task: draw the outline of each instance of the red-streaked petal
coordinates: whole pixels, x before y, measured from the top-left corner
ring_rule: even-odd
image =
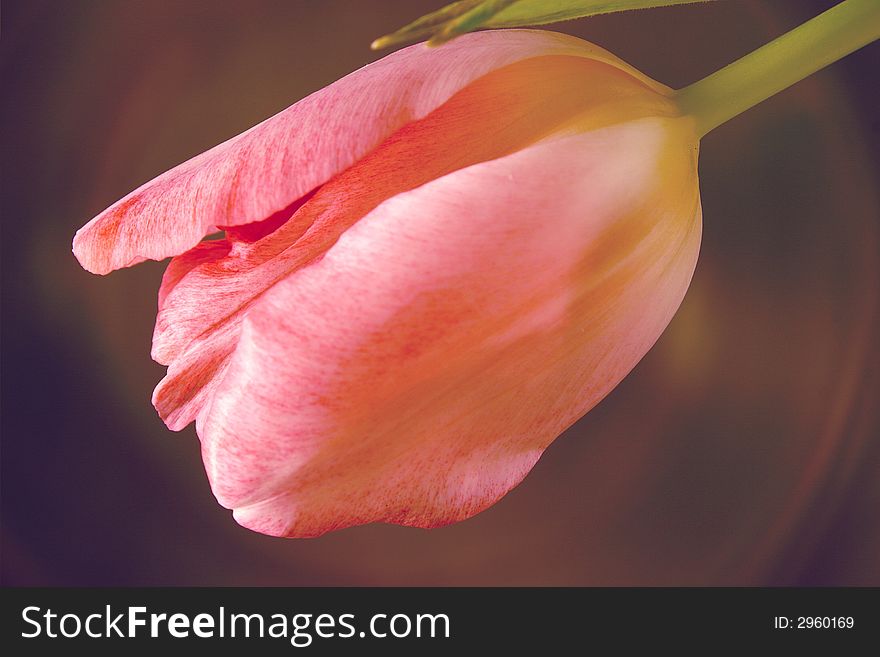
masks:
[[[493,503],[523,478],[550,442],[612,389],[651,347],[677,309],[692,275],[700,240],[695,137],[685,120],[644,119],[555,139],[492,161],[465,168],[386,201],[346,231],[319,261],[290,275],[269,290],[244,317],[236,348],[199,422],[205,464],[215,495],[244,526],[273,535],[312,536],[344,526],[381,521],[428,527],[461,520]]]
[[[372,152],[317,190],[280,228],[254,242],[241,242],[242,235],[223,246],[203,244],[173,261],[163,281],[152,354],[157,361],[171,365],[168,375],[155,392],[154,403],[169,427],[179,430],[197,416],[207,397],[195,388],[213,386],[213,373],[221,372],[222,361],[234,348],[241,319],[260,296],[285,277],[319,259],[343,233],[384,200],[469,165],[507,155],[557,133],[577,128],[622,120],[627,111],[627,100],[637,112],[662,112],[669,103],[666,97],[646,88],[642,81],[605,63],[579,57],[551,56],[534,58],[497,69],[467,86],[423,119],[409,123]],[[613,106],[613,112],[602,112],[605,106]],[[552,94],[554,103],[545,102]]]
[[[490,71],[523,59],[544,55],[565,54],[596,58],[639,75],[608,53],[581,40],[545,31],[519,30],[470,34],[443,48],[431,50],[419,45],[398,51],[339,80],[249,130],[180,165],[131,192],[77,231],[72,247],[83,268],[101,274],[148,259],[158,260],[185,252],[196,245],[215,226],[234,226],[260,221],[276,213],[349,166],[403,126],[428,114],[460,89]]]

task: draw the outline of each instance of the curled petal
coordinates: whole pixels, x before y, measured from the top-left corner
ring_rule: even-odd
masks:
[[[469,83],[495,69],[525,59],[545,55],[570,55],[599,59],[637,75],[632,69],[601,49],[574,38],[552,33],[522,30],[505,34],[475,34],[441,51],[431,51],[419,45],[404,49],[353,73],[239,135],[153,179],[111,206],[77,232],[72,249],[84,268],[102,274],[149,259],[158,260],[190,250],[216,226],[232,227],[264,220],[287,207],[363,157],[401,127],[425,116]]]

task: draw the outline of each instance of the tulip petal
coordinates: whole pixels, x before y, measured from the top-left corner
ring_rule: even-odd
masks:
[[[696,173],[696,137],[686,120],[657,118],[633,121],[545,141],[503,157],[463,168],[386,200],[345,231],[316,261],[286,276],[260,297],[243,317],[237,342],[198,425],[204,459],[214,493],[245,527],[277,536],[314,536],[336,528],[375,521],[430,527],[468,518],[499,499],[526,475],[550,442],[614,388],[654,343],[679,305],[693,273],[700,241],[700,217]]]
[[[551,135],[561,134],[575,124],[583,130],[584,114],[589,109],[591,125],[625,120],[629,114],[674,112],[666,96],[648,91],[641,80],[602,62],[579,57],[549,56],[533,58],[498,69],[473,82],[423,119],[408,124],[371,153],[296,204],[287,208],[288,220],[278,223],[277,217],[227,234],[227,240],[203,243],[171,262],[162,284],[153,349],[155,360],[170,365],[168,375],[154,393],[154,404],[170,428],[181,429],[198,416],[238,337],[240,322],[259,297],[290,274],[317,261],[353,225],[386,199],[461,168],[513,153]],[[504,117],[498,117],[491,109],[504,106]],[[545,98],[553,92],[555,102],[548,108]],[[600,111],[607,104],[613,111]]]
[[[440,50],[429,50],[420,45],[404,49],[350,74],[243,133],[151,180],[101,213],[76,233],[72,250],[86,270],[102,274],[149,259],[159,260],[192,249],[215,226],[238,226],[267,219],[353,164],[406,124],[422,118],[468,84],[495,69],[525,59],[546,55],[572,55],[599,60],[624,70],[658,89],[662,88],[610,54],[579,39],[545,31],[515,30],[471,34]]]

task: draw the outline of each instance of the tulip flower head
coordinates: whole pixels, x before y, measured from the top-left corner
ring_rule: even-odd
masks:
[[[166,424],[177,431],[195,420],[207,472],[216,497],[245,527],[277,536],[313,536],[342,527],[376,521],[431,527],[464,519],[490,506],[523,479],[550,443],[608,393],[652,346],[675,312],[692,277],[700,240],[696,133],[669,98],[670,91],[592,44],[547,31],[473,33],[438,51],[417,46],[397,52],[342,79],[244,133],[154,179],[116,203],[78,232],[73,248],[84,267],[99,274],[145,260],[174,256],[162,281],[152,355],[169,369],[152,400]],[[202,240],[217,227],[225,231],[223,239]]]
[[[521,481],[553,440],[612,390],[655,343],[679,306],[694,272],[702,232],[696,161],[701,127],[675,93],[600,48],[572,37],[545,31],[507,30],[467,34],[436,50],[419,45],[398,51],[343,78],[243,133],[149,181],[101,213],[78,232],[72,247],[82,266],[96,274],[173,255],[161,283],[152,356],[169,368],[152,399],[167,427],[179,431],[194,420],[212,492],[243,526],[274,536],[304,537],[375,521],[431,528],[468,518],[493,504]]]

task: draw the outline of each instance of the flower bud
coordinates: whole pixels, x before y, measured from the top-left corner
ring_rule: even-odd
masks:
[[[250,130],[156,178],[118,202],[78,232],[73,249],[85,268],[100,273],[141,261],[174,255],[161,285],[152,355],[169,369],[153,396],[157,410],[172,430],[195,421],[213,494],[245,527],[276,536],[314,536],[338,528],[376,521],[431,527],[465,519],[488,507],[521,481],[553,440],[612,390],[656,341],[682,300],[694,270],[701,235],[696,136],[691,119],[681,116],[668,90],[592,44],[550,32],[512,30],[468,34],[439,50],[416,46],[399,51],[332,84]],[[201,241],[218,227],[226,232],[222,239]]]

